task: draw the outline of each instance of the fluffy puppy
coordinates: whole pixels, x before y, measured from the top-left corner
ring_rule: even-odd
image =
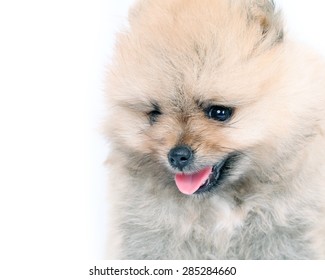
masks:
[[[111,152],[108,162],[110,173],[110,191],[113,221],[110,242],[111,257],[125,259],[325,259],[325,93],[324,64],[318,56],[289,40],[284,33],[280,14],[270,0],[143,0],[137,2],[129,14],[130,27],[118,35],[115,55],[109,72],[108,91],[109,114],[106,129],[111,145]]]

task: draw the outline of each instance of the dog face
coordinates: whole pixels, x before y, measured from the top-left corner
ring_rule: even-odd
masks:
[[[109,125],[110,137],[126,159],[144,169],[160,169],[165,177],[174,178],[179,191],[186,194],[213,193],[221,189],[225,189],[234,182],[259,173],[267,174],[274,171],[274,167],[281,168],[284,160],[290,158],[291,147],[296,141],[302,121],[297,119],[310,113],[301,104],[298,93],[299,85],[292,83],[295,65],[283,42],[281,20],[271,1],[183,0],[148,1],[139,2],[130,14],[130,31],[119,35],[116,52],[109,81],[109,92],[111,119]]]

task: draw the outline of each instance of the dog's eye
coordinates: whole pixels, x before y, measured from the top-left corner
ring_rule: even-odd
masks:
[[[161,116],[161,112],[157,109],[155,109],[148,113],[148,117],[149,117],[150,124],[152,124],[156,122],[159,116],[160,114]]]
[[[228,107],[220,106],[210,106],[206,111],[207,116],[212,119],[222,122],[224,122],[230,119],[233,113],[233,109]]]

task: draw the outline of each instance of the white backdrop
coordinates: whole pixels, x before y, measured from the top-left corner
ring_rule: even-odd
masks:
[[[8,260],[19,257],[28,259],[41,257],[54,258],[101,258],[104,254],[104,247],[107,228],[106,179],[105,169],[103,165],[108,149],[104,140],[97,130],[104,116],[103,95],[105,75],[105,68],[109,61],[114,40],[114,35],[125,23],[128,8],[133,0],[106,1],[102,0],[74,1],[70,0],[42,1],[13,1],[0,2],[0,157],[0,218],[1,225],[0,254]],[[299,1],[289,0],[278,1],[278,5],[283,7],[290,33],[325,54],[324,15],[325,2],[320,0]]]

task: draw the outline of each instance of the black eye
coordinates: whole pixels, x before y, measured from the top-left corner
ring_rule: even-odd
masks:
[[[152,124],[156,122],[159,116],[160,114],[161,116],[161,112],[157,109],[155,109],[148,113],[150,124]]]
[[[207,116],[212,119],[222,122],[224,122],[230,119],[233,113],[233,109],[228,107],[220,106],[219,106],[215,105],[217,106],[212,106],[207,109],[206,112]]]

